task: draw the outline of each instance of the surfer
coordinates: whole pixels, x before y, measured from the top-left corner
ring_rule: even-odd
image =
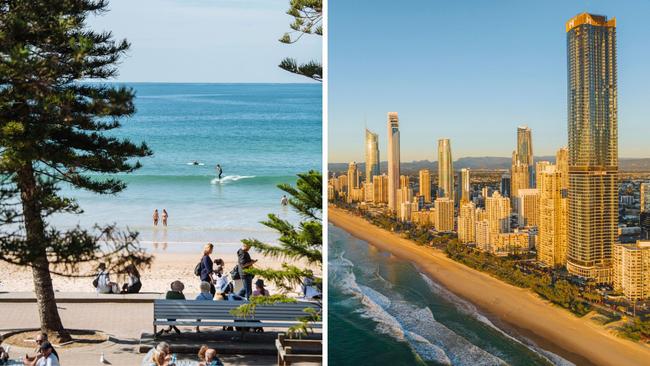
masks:
[[[218,174],[218,179],[221,180],[223,171],[222,170],[221,166],[218,164],[217,163],[216,170]]]
[[[192,162],[192,165],[199,165],[199,162],[195,160],[195,161]]]

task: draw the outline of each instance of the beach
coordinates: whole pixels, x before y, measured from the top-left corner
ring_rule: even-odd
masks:
[[[395,234],[374,226],[363,219],[336,208],[329,206],[329,221],[333,224],[360,239],[366,241],[381,250],[390,252],[394,256],[414,263],[421,272],[456,295],[474,304],[479,311],[500,327],[514,332],[533,341],[539,346],[577,364],[614,365],[636,365],[645,364],[650,357],[650,349],[646,346],[620,338],[608,332],[605,328],[586,319],[579,318],[567,311],[549,303],[528,290],[515,287],[449,259],[441,251],[422,247]]]

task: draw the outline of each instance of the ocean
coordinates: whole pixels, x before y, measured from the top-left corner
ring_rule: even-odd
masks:
[[[330,223],[328,229],[329,289],[328,332],[329,362],[333,365],[468,365],[573,365],[568,361],[536,346],[529,340],[514,338],[497,327],[470,303],[456,296],[424,275],[414,264],[397,258],[353,236]]]
[[[200,251],[200,247],[207,242],[215,242],[218,251],[231,252],[245,238],[255,238],[269,242],[277,242],[276,233],[260,224],[271,212],[295,223],[300,219],[292,210],[279,205],[283,192],[276,187],[280,183],[295,184],[296,174],[310,170],[321,170],[322,143],[321,84],[208,84],[134,83],[126,85],[135,89],[137,111],[134,116],[123,121],[123,127],[113,134],[137,143],[145,141],[153,152],[153,156],[140,160],[144,167],[131,174],[118,175],[129,187],[116,196],[103,196],[64,187],[63,193],[76,199],[84,211],[83,215],[59,215],[52,220],[60,229],[77,225],[89,228],[96,223],[105,224],[112,223],[140,232],[140,243],[146,248],[173,252]],[[168,228],[152,226],[153,209],[166,209],[169,214]],[[222,181],[216,180],[216,163],[223,167]]]

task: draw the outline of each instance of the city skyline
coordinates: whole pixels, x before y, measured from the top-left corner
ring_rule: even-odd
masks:
[[[418,45],[425,40],[437,44],[436,52],[426,47],[421,51],[411,49],[413,45],[398,45],[401,51],[410,54],[409,61],[433,63],[428,67],[391,67],[388,61],[369,63],[352,61],[342,65],[337,49],[369,53],[363,61],[397,42],[393,30],[386,44],[371,42],[356,51],[346,46],[356,38],[341,39],[336,35],[344,30],[332,28],[330,54],[330,68],[332,75],[330,94],[330,136],[337,136],[336,140],[330,139],[329,161],[333,162],[360,161],[363,152],[358,148],[359,131],[367,120],[368,129],[377,130],[388,108],[401,113],[402,161],[436,160],[434,151],[436,142],[441,136],[452,139],[455,157],[508,156],[512,150],[510,141],[517,126],[526,124],[533,130],[535,137],[535,154],[541,156],[552,156],[557,149],[567,145],[566,82],[566,54],[564,21],[579,13],[614,14],[624,24],[619,31],[618,51],[620,68],[618,78],[625,87],[619,92],[621,125],[620,132],[620,157],[650,157],[639,132],[645,127],[645,116],[650,112],[643,102],[650,94],[645,86],[650,80],[640,60],[650,60],[650,54],[638,54],[637,46],[649,32],[643,28],[639,9],[650,8],[649,4],[638,4],[634,9],[601,2],[586,3],[574,1],[538,9],[501,3],[492,5],[476,4],[471,13],[484,12],[488,27],[478,29],[479,25],[466,20],[467,6],[443,5],[424,5],[423,14],[415,17],[440,20],[443,28],[450,27],[459,32],[450,32],[448,39],[424,29],[408,38]],[[464,90],[455,80],[460,80],[460,71],[469,72],[471,81]],[[385,11],[398,16],[405,11],[396,5],[384,4]],[[475,40],[468,40],[469,33],[482,35],[485,44],[477,45]],[[453,44],[458,38],[473,45],[461,51],[459,44]],[[379,133],[379,146],[386,146],[386,135]],[[381,13],[370,17],[379,21],[390,15]],[[532,29],[520,30],[526,22],[536,25]],[[489,52],[477,59],[479,50]],[[467,28],[459,29],[457,23],[466,24]],[[520,43],[528,36],[534,41]],[[386,154],[382,154],[380,160],[386,161]],[[436,17],[434,11],[446,17]],[[494,51],[485,49],[494,45]],[[459,65],[450,65],[453,59]],[[385,88],[391,84],[391,93]]]

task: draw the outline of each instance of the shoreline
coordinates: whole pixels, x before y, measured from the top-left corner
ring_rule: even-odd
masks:
[[[482,272],[473,269],[447,258],[442,252],[419,246],[411,241],[373,225],[361,218],[334,207],[328,206],[329,222],[358,238],[384,251],[415,264],[420,271],[456,295],[472,303],[497,326],[509,332],[513,331],[533,341],[537,346],[554,353],[578,365],[590,364],[599,365],[638,365],[646,363],[650,357],[650,347],[614,336],[602,327],[584,318],[579,318],[541,298],[527,289],[519,288],[505,283]]]

